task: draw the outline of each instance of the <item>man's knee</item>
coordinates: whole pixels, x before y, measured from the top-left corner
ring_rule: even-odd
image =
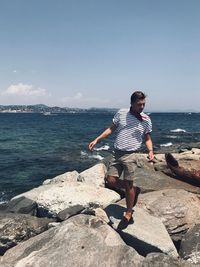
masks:
[[[112,188],[116,186],[117,180],[119,178],[112,176],[107,176],[106,179],[106,183],[108,187],[112,187]]]

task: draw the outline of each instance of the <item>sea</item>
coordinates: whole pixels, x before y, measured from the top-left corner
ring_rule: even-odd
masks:
[[[88,143],[91,141],[105,129],[111,125],[114,112],[112,111],[93,112],[89,112],[61,113],[57,114],[21,113],[0,113],[0,121],[1,125],[0,130],[0,203],[6,202],[16,195],[22,193],[40,185],[46,179],[51,178],[69,171],[76,170],[80,172],[92,166],[108,156],[112,153],[113,149],[114,134],[110,135],[107,139],[103,139],[96,147],[92,153],[88,149]],[[200,147],[200,113],[147,113],[151,118],[153,125],[152,137],[154,144],[155,153],[171,151],[194,147]],[[145,151],[145,146],[143,146],[141,151]]]

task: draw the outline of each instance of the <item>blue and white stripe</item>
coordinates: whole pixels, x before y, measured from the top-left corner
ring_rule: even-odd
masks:
[[[116,136],[114,144],[114,148],[119,150],[128,151],[136,151],[140,148],[145,134],[150,133],[152,130],[152,125],[150,117],[146,115],[146,114],[142,112],[141,114],[142,118],[142,121],[138,120],[135,116],[131,114],[129,109],[120,109],[115,115],[113,119],[113,122],[116,126]]]

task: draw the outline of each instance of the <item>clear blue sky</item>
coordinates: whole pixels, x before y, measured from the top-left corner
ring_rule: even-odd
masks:
[[[148,95],[147,102],[147,109],[164,111],[173,110],[195,110],[200,111],[200,0],[169,0],[165,1],[157,0],[61,0],[0,0],[0,104],[28,104],[43,103],[51,106],[55,105],[73,107],[129,107],[129,98],[134,90],[142,90]]]

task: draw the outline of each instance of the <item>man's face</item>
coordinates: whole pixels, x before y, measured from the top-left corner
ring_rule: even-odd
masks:
[[[132,103],[131,102],[131,106],[134,112],[139,113],[141,113],[143,110],[145,106],[145,99],[141,99],[143,100],[138,100]]]

